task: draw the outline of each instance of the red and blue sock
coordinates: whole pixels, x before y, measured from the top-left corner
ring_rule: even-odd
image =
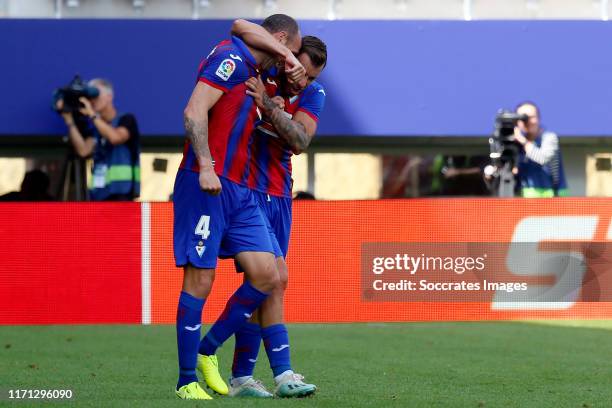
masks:
[[[176,321],[176,327],[179,365],[179,377],[177,385],[177,389],[182,386],[198,380],[196,374],[197,355],[200,338],[201,317],[205,300],[197,298],[185,292],[181,292],[178,307]]]
[[[247,322],[235,333],[235,344],[234,357],[232,369],[232,377],[235,378],[252,376],[253,374],[259,351],[262,338],[261,333],[261,327],[257,324]]]
[[[254,287],[248,282],[244,282],[231,297],[227,303],[225,309],[200,343],[199,349],[199,353],[205,355],[214,355],[218,347],[239,330],[268,296],[268,294],[260,291]]]
[[[286,371],[291,370],[289,338],[285,324],[277,324],[263,328],[261,331],[265,349],[275,378]]]

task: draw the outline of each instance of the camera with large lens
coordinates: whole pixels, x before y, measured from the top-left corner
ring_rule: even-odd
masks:
[[[90,100],[94,99],[99,96],[99,92],[98,88],[87,85],[78,74],[65,86],[54,90],[52,103],[55,110],[58,101],[63,100],[63,106],[62,111],[58,110],[58,114],[65,113],[72,113],[74,122],[77,128],[83,137],[88,137],[93,135],[93,130],[87,117],[80,113],[80,109],[84,107],[79,98],[84,97]]]
[[[79,109],[83,107],[83,105],[79,99],[84,97],[90,100],[97,98],[99,95],[99,91],[96,87],[88,86],[81,78],[78,74],[65,86],[54,90],[53,99],[54,106],[56,106],[57,101],[62,100],[64,101],[62,112],[71,112],[74,114],[80,114]]]
[[[489,138],[490,154],[491,164],[485,168],[485,175],[491,178],[490,187],[493,191],[494,195],[501,197],[510,197],[514,196],[517,183],[514,170],[518,163],[521,146],[515,139],[514,134],[514,130],[518,122],[522,121],[526,122],[528,119],[527,115],[520,115],[507,110],[499,110],[495,119],[495,129],[493,135]]]
[[[493,135],[489,140],[490,148],[490,157],[494,165],[500,166],[509,161],[513,165],[517,163],[518,157],[520,150],[520,145],[514,139],[514,130],[519,120],[526,122],[528,119],[527,115],[522,115],[506,110],[499,110],[495,119],[495,129]]]

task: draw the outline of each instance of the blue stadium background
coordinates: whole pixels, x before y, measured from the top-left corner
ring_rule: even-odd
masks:
[[[519,101],[536,97],[544,113],[544,123],[551,123],[561,136],[603,136],[612,134],[612,117],[609,113],[612,90],[612,55],[602,46],[589,46],[612,36],[612,25],[599,21],[338,21],[307,20],[301,23],[303,33],[321,36],[328,43],[330,63],[321,78],[327,89],[328,102],[321,121],[319,136],[483,136],[489,134],[496,109],[503,107],[513,108]],[[0,135],[47,135],[65,133],[61,121],[50,108],[51,89],[68,82],[76,72],[87,78],[100,75],[112,78],[118,91],[118,106],[128,106],[138,116],[144,136],[182,135],[182,110],[192,88],[197,65],[218,40],[227,37],[231,20],[32,20],[11,19],[0,21],[0,55],[2,59],[0,86],[3,96],[0,102]]]

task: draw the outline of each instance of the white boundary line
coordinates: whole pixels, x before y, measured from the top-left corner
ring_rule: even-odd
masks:
[[[151,324],[151,252],[150,221],[150,203],[144,202],[141,205],[141,292],[142,304],[141,308],[142,322],[143,325],[147,325]]]

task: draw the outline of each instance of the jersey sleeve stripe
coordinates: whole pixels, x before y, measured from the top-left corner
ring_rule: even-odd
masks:
[[[316,122],[318,122],[319,118],[314,114],[305,108],[302,107],[297,110],[298,112],[300,111],[305,113],[312,118]]]

